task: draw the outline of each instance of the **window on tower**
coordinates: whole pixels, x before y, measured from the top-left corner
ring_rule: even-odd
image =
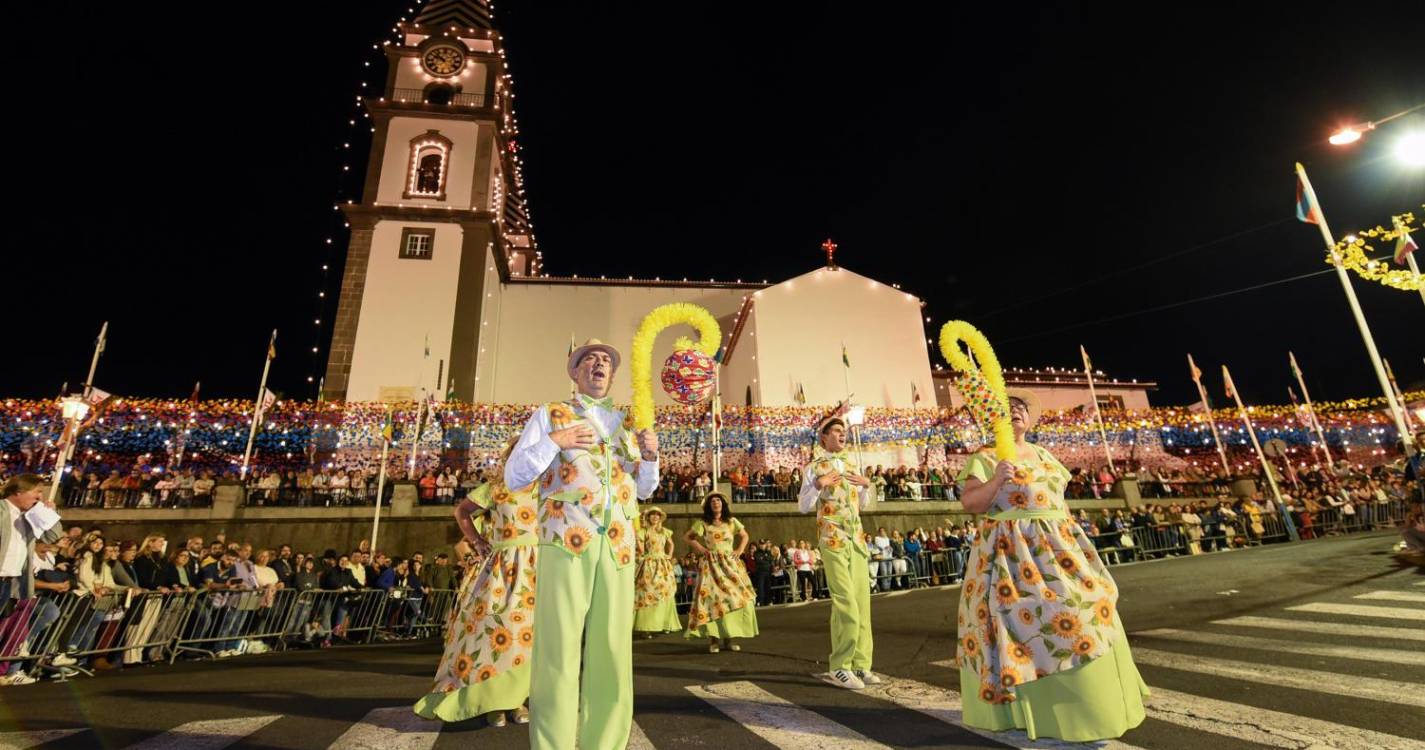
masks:
[[[412,139],[410,147],[410,159],[406,189],[402,196],[407,199],[445,200],[450,154],[453,143],[435,130],[429,130],[424,134]]]
[[[400,243],[399,258],[405,259],[431,260],[433,252],[434,229],[407,228],[403,228]]]

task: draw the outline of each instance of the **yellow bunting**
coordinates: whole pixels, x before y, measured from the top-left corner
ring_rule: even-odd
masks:
[[[687,324],[697,329],[700,338],[696,344],[686,337],[680,337],[674,345],[674,349],[696,349],[709,357],[716,354],[722,338],[720,327],[710,312],[700,306],[684,303],[674,303],[657,307],[645,317],[633,339],[631,357],[633,398],[632,411],[635,429],[652,428],[654,421],[654,407],[652,385],[652,360],[653,346],[658,334],[668,327],[679,324]]]
[[[942,326],[939,341],[941,353],[952,367],[971,378],[981,378],[989,393],[979,399],[972,393],[962,393],[981,422],[991,424],[993,428],[997,458],[1013,461],[1016,457],[1014,437],[1010,420],[1007,392],[1000,365],[989,342],[979,330],[965,321],[949,321]],[[962,342],[973,354],[976,360],[972,362],[961,347]]]

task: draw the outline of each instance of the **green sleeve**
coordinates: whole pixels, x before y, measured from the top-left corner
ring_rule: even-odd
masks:
[[[493,482],[488,482],[481,485],[468,494],[467,498],[474,504],[482,509],[491,507],[491,499]]]
[[[971,456],[966,465],[957,476],[957,482],[963,483],[969,478],[975,478],[982,482],[988,482],[993,477],[996,463],[992,454],[984,452],[977,452]]]
[[[741,522],[740,519],[734,518],[732,524],[732,531],[734,535],[741,532],[745,531],[745,528]]]
[[[702,520],[696,520],[693,524],[690,530],[697,537],[703,537],[705,534],[705,526]]]

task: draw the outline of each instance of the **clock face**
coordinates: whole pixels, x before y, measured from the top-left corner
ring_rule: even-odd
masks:
[[[465,55],[462,51],[452,46],[438,46],[430,49],[423,55],[422,60],[423,67],[430,73],[437,76],[451,76],[457,74],[463,67]]]

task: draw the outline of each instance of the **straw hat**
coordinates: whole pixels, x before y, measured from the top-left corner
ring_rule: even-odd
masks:
[[[1033,428],[1039,420],[1042,413],[1042,404],[1037,393],[1030,389],[1010,387],[1006,389],[1007,400],[1018,400],[1023,402],[1028,410],[1028,421],[1027,428]]]
[[[567,364],[567,371],[571,380],[575,379],[575,371],[579,362],[591,351],[603,351],[611,358],[613,370],[617,370],[621,361],[621,357],[618,351],[611,346],[597,339],[589,339],[581,346],[575,349],[569,356]]]

